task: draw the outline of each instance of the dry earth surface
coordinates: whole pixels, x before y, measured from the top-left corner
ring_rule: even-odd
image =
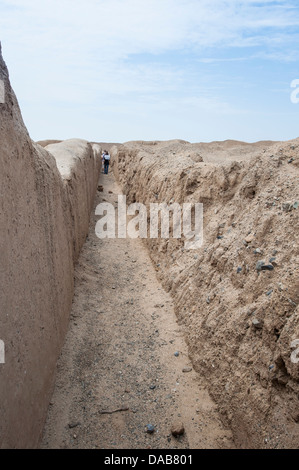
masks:
[[[44,448],[270,448],[297,448],[299,443],[298,416],[299,365],[291,361],[291,342],[299,337],[298,221],[299,191],[298,185],[299,139],[285,143],[264,141],[252,144],[233,141],[193,144],[184,141],[154,142],[130,142],[120,145],[105,144],[112,156],[113,175],[101,177],[96,203],[107,201],[117,206],[117,196],[122,191],[127,197],[127,203],[140,202],[147,206],[153,202],[202,202],[204,206],[204,245],[195,250],[184,250],[184,239],[149,239],[144,242],[130,239],[98,239],[95,234],[96,216],[92,218],[89,235],[76,270],[76,288],[69,332],[58,364],[56,385],[42,442]],[[183,424],[185,431],[181,437],[174,437],[170,430],[176,422]],[[154,427],[153,434],[147,433],[147,424]]]
[[[50,405],[41,447],[46,448],[154,449],[223,448],[234,448],[231,432],[221,424],[216,405],[210,397],[201,376],[193,370],[184,338],[184,329],[178,325],[174,312],[173,302],[169,294],[164,291],[156,277],[156,271],[142,242],[137,239],[98,239],[95,233],[95,225],[99,217],[92,215],[89,235],[82,251],[76,268],[75,291],[69,330],[57,367],[56,385]],[[107,200],[117,207],[117,197],[121,192],[111,173],[107,176],[101,175],[100,183],[104,190],[98,192],[96,204]],[[184,434],[176,437],[172,435],[172,426],[183,427]],[[148,424],[154,427],[154,433],[148,433]]]
[[[194,250],[185,249],[184,239],[147,239],[150,256],[157,268],[157,274],[167,292],[171,294],[179,322],[185,329],[189,353],[194,367],[206,380],[209,392],[218,405],[223,420],[232,430],[236,446],[248,448],[299,448],[299,363],[293,360],[295,346],[293,342],[299,340],[299,278],[298,274],[299,246],[299,139],[286,142],[259,142],[252,144],[232,141],[192,144],[184,141],[154,142],[129,142],[111,150],[115,175],[127,197],[127,203],[141,202],[149,208],[150,203],[202,203],[204,212],[203,229],[203,246]]]

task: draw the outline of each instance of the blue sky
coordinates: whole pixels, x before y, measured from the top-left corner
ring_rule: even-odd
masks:
[[[133,140],[165,140],[177,138],[194,142],[233,139],[251,142],[261,140],[288,140],[299,136],[299,103],[291,103],[291,82],[299,77],[299,2],[294,0],[271,1],[235,0],[87,0],[0,0],[0,38],[4,58],[9,68],[11,81],[18,98],[26,125],[33,140],[64,139],[76,137],[93,141],[122,142]]]

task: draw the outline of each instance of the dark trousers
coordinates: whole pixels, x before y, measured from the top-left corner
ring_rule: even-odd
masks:
[[[108,174],[109,164],[109,162],[105,163],[107,162],[104,162],[104,174]]]

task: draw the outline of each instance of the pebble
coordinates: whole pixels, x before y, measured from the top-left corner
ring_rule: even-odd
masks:
[[[186,367],[182,369],[183,374],[184,373],[188,373],[192,371],[193,370],[192,367]]]
[[[282,204],[282,210],[288,212],[290,212],[291,211],[293,207],[292,202],[289,201]]]
[[[71,430],[72,429],[80,425],[80,422],[71,422],[73,423],[69,423],[68,426]]]
[[[179,356],[179,352],[177,350],[174,354],[175,357],[178,357]]]
[[[262,329],[263,327],[263,322],[261,320],[257,319],[253,319],[252,321],[252,325],[257,329]]]
[[[240,273],[242,271],[242,267],[238,267],[237,269],[237,273]]]
[[[274,268],[275,267],[271,264],[267,265],[263,265],[261,266],[261,270],[273,270]]]
[[[251,243],[254,239],[254,234],[249,234],[245,239],[246,243]]]
[[[155,427],[153,425],[149,424],[146,426],[146,432],[149,434],[151,434],[155,432]]]
[[[262,271],[269,270],[269,271],[274,269],[274,266],[271,264],[264,264],[266,263],[262,260],[258,261],[256,265],[256,269],[257,271],[261,271],[262,269]]]
[[[263,265],[264,267],[265,263],[263,260],[259,260],[256,265],[256,269],[257,271],[261,271],[262,267]]]
[[[171,430],[172,435],[175,437],[183,435],[185,431],[184,426],[182,422],[177,422],[173,424]]]

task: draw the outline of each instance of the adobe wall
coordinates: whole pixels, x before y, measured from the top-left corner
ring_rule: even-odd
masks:
[[[0,448],[32,448],[38,445],[52,389],[56,362],[66,333],[73,294],[74,264],[88,232],[89,218],[100,170],[100,159],[90,143],[77,139],[49,146],[49,151],[31,141],[22,119],[18,103],[10,84],[8,72],[2,57],[0,45],[0,79],[5,83],[5,102],[0,104],[0,186],[1,190],[0,209],[0,339],[5,343],[5,364],[0,364]]]

